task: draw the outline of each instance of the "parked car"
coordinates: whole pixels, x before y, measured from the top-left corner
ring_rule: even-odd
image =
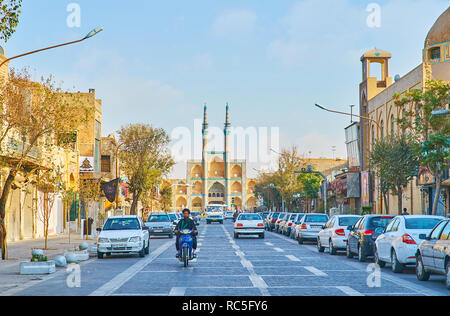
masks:
[[[414,215],[416,216],[397,216],[390,222],[382,234],[375,241],[376,246],[375,259],[376,263],[382,267],[387,263],[391,263],[393,273],[401,273],[406,265],[416,265],[416,254],[418,249],[418,245],[423,241],[419,238],[421,234],[428,235],[435,226],[445,218],[437,216]]]
[[[233,219],[233,217],[234,213],[232,211],[228,211],[226,212],[225,213],[225,219]]]
[[[275,212],[271,213],[266,220],[267,225],[266,229],[269,231],[274,231],[275,227],[275,224],[277,220],[281,213],[279,212]]]
[[[298,213],[296,218],[293,222],[290,234],[290,238],[297,240],[298,236],[297,227],[299,226],[302,219],[306,214],[302,213]]]
[[[348,238],[346,250],[348,258],[352,258],[357,255],[360,262],[366,261],[367,257],[374,256],[375,250],[375,241],[378,236],[381,235],[384,230],[394,217],[393,215],[366,215],[361,218],[358,221],[354,226],[349,226],[348,229],[350,232]]]
[[[153,213],[151,214],[150,214],[147,220],[146,225],[149,229],[149,232],[150,236],[168,236],[169,238],[173,238],[174,234],[173,230],[174,230],[172,221],[170,219],[169,215],[165,213]]]
[[[150,238],[148,226],[145,226],[143,220],[138,216],[116,216],[108,218],[103,228],[98,228],[99,235],[97,241],[97,253],[98,259],[103,259],[104,255],[110,256],[112,254],[137,253],[140,257],[144,257],[150,252]]]
[[[261,212],[259,213],[258,213],[261,217],[263,220],[264,222],[265,220],[269,214],[269,212]]]
[[[354,225],[362,216],[350,215],[336,215],[331,218],[325,225],[318,235],[317,243],[317,247],[319,252],[324,252],[325,249],[328,248],[331,255],[335,255],[338,250],[346,250],[347,240],[349,233],[348,227]]]
[[[238,217],[235,223],[234,228],[234,238],[238,238],[242,235],[258,235],[260,239],[265,237],[264,223],[260,215],[252,213],[241,213]]]
[[[450,219],[445,219],[436,226],[428,236],[422,234],[420,239],[425,239],[420,245],[416,255],[417,264],[416,267],[416,274],[419,281],[428,281],[432,273],[433,274],[442,274],[446,275],[446,286],[449,291],[450,289]]]
[[[201,218],[200,216],[200,212],[192,212],[191,215],[191,217],[194,221],[196,225],[200,225]]]
[[[305,240],[310,240],[317,241],[318,235],[324,225],[328,222],[329,218],[326,214],[321,214],[311,213],[305,215],[301,220],[299,225],[297,227],[297,239],[299,244],[303,244]]]
[[[281,223],[288,219],[289,213],[280,213],[280,214],[275,223],[275,226],[274,231],[277,233],[281,233],[280,228],[281,230]]]
[[[298,213],[290,213],[288,217],[281,225],[281,234],[286,235],[284,236],[289,236],[293,223],[297,217],[298,215]]]

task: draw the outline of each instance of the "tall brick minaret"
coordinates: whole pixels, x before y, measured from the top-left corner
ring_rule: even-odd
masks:
[[[203,208],[205,209],[208,204],[209,204],[208,197],[208,180],[207,182],[209,170],[208,165],[208,131],[207,110],[207,106],[205,103],[204,110],[204,118],[202,132],[203,140],[202,153],[202,157],[203,179]]]

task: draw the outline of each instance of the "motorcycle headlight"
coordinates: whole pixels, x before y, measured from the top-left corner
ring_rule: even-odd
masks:
[[[109,238],[99,238],[98,237],[97,242],[102,243],[106,243],[110,242]]]
[[[137,242],[141,241],[141,237],[137,236],[139,237],[133,237],[129,239],[129,242]]]

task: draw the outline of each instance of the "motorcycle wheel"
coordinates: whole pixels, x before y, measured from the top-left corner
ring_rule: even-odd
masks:
[[[184,267],[188,267],[189,261],[189,259],[188,248],[183,248],[183,253],[182,251],[183,255],[182,255],[183,257]]]

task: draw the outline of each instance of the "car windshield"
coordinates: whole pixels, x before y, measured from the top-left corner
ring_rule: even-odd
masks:
[[[170,220],[168,215],[152,215],[148,218],[147,222],[169,222]]]
[[[255,214],[242,214],[238,219],[238,220],[245,221],[250,221],[261,220],[261,217],[259,215]]]
[[[379,217],[372,217],[368,222],[368,227],[369,229],[384,228],[389,224],[393,217],[387,216],[381,216]]]
[[[433,229],[441,220],[442,219],[432,218],[410,218],[405,220],[405,225],[406,229],[418,229],[416,230],[423,229]]]
[[[305,222],[312,223],[326,222],[328,221],[328,217],[325,215],[307,215],[305,219]]]
[[[339,218],[339,226],[347,227],[350,226],[354,226],[359,219],[359,217],[343,217]]]
[[[135,218],[119,218],[115,219],[108,219],[104,226],[103,230],[107,231],[116,230],[139,230],[140,226],[139,221]]]

